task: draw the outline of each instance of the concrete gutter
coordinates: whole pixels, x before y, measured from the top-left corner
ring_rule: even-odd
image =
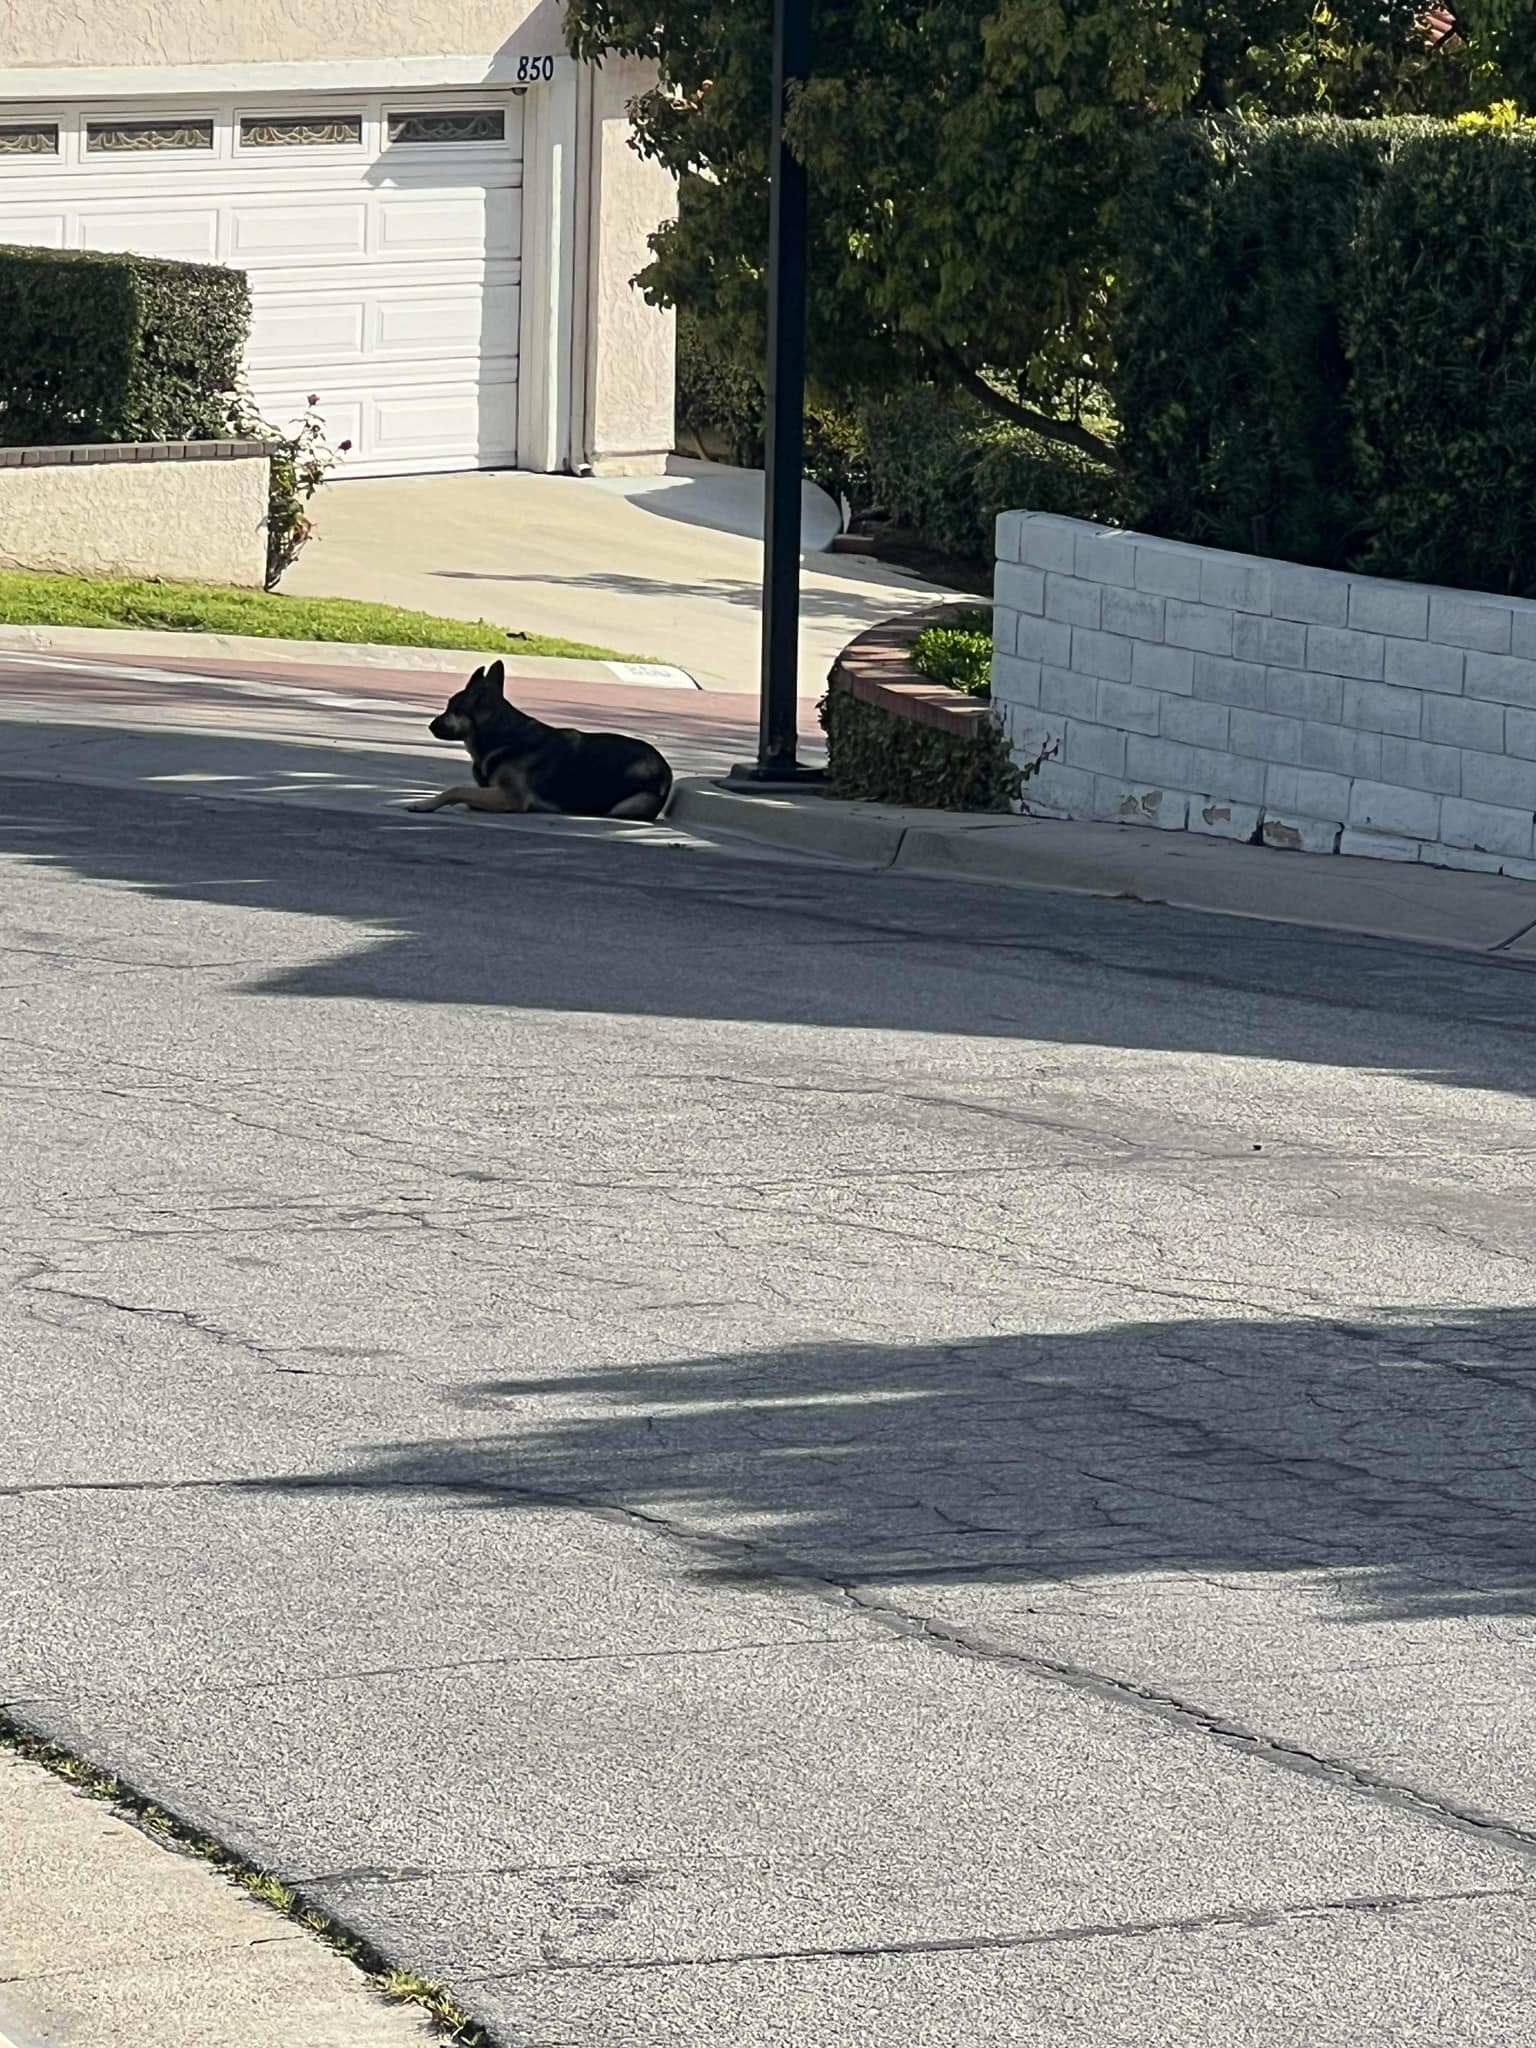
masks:
[[[1113,898],[1536,960],[1536,886],[1500,876],[1336,856],[1315,856],[1148,828],[848,803],[814,793],[743,795],[705,777],[680,780],[667,816],[681,826],[739,835],[761,845],[883,869]]]
[[[97,660],[174,660],[217,662],[221,659],[268,665],[348,666],[462,675],[496,657],[487,651],[275,639],[262,636],[106,628],[0,624],[0,652],[48,652],[84,655]],[[687,671],[664,664],[530,656],[510,636],[504,658],[512,666],[534,664],[553,681],[702,689]]]

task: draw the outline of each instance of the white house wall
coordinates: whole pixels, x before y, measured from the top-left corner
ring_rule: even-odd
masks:
[[[153,0],[97,0],[72,8],[60,8],[56,0],[0,0],[0,67],[71,68],[178,66],[428,58],[454,53],[494,54],[530,29],[540,48],[564,50],[558,0],[369,0]]]

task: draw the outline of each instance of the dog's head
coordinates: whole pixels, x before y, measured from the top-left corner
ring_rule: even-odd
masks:
[[[450,698],[443,711],[430,721],[429,730],[437,739],[453,742],[469,742],[480,728],[505,707],[505,675],[503,663],[498,659],[488,667],[477,669],[467,683]]]

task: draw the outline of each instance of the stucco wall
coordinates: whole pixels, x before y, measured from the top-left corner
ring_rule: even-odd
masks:
[[[263,450],[222,459],[48,463],[44,466],[0,466],[0,566],[58,573],[159,578],[259,587],[264,580],[269,462]]]
[[[1034,758],[1048,742],[1061,750],[1026,787],[1030,808],[1068,816],[1146,823],[1297,848],[1536,877],[1536,602],[1345,575],[1120,533],[1052,515],[1007,513],[999,520],[993,693],[1019,758]]]
[[[659,223],[676,215],[676,187],[669,173],[631,148],[628,103],[653,82],[650,68],[610,59],[597,70],[594,82],[592,178],[587,457],[595,473],[648,472],[663,469],[674,440],[675,316],[648,304],[632,280],[650,257],[649,238]]]
[[[498,52],[526,22],[543,32],[549,53],[564,52],[558,0],[394,0],[387,6],[376,0],[98,0],[62,7],[54,0],[0,0],[0,67],[89,67],[335,61]]]

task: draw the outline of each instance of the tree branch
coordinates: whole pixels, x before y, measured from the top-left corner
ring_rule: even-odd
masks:
[[[1119,473],[1124,464],[1115,446],[1078,422],[1058,420],[1024,405],[988,383],[949,346],[939,349],[941,361],[963,390],[1002,419],[1048,439],[1070,447]]]

